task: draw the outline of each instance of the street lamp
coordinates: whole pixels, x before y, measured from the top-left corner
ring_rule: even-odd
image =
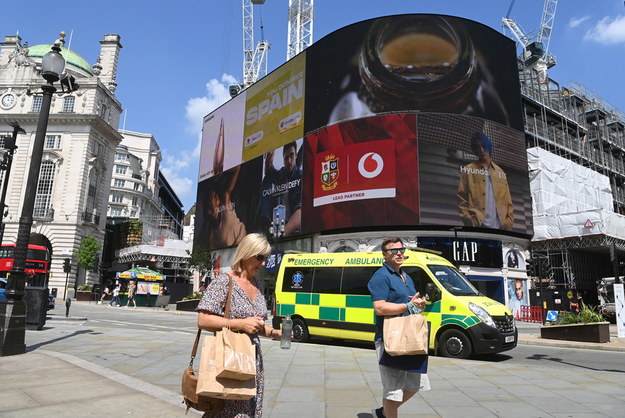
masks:
[[[452,256],[454,260],[456,266],[457,268],[460,264],[460,260],[456,259],[456,251],[458,236],[458,231],[463,229],[463,227],[461,226],[455,226],[450,228],[454,233],[454,241],[452,245]]]
[[[5,201],[12,164],[14,152],[18,147],[16,146],[17,134],[20,133],[25,134],[25,132],[16,121],[10,121],[8,124],[13,127],[13,133],[12,137],[5,137],[4,146],[5,151],[2,162],[0,164],[0,169],[5,171],[4,175],[2,191],[0,198],[0,244],[2,244],[4,235],[5,225],[3,220],[6,215],[6,209]]]
[[[46,132],[49,118],[52,96],[56,89],[53,84],[63,78],[68,78],[65,72],[65,60],[61,54],[61,46],[64,42],[65,33],[61,32],[60,37],[53,45],[50,52],[43,56],[41,64],[41,75],[47,82],[41,86],[42,92],[42,102],[30,162],[21,214],[18,224],[18,232],[16,242],[14,264],[9,277],[6,291],[7,301],[4,319],[8,321],[6,335],[0,336],[0,356],[19,354],[25,353],[25,333],[26,305],[23,299],[25,283],[25,263],[33,219],[33,212]]]

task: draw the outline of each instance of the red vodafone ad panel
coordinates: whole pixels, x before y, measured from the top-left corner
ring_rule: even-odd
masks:
[[[305,140],[305,179],[311,179],[304,184],[302,232],[311,233],[327,230],[355,227],[415,224],[419,222],[418,164],[416,138],[416,118],[414,114],[395,114],[376,116],[349,121],[327,127],[307,136]]]
[[[348,145],[336,150],[328,150],[315,155],[314,173],[315,177],[314,190],[313,207],[355,200],[383,198],[394,198],[396,194],[396,180],[394,140],[382,140]]]

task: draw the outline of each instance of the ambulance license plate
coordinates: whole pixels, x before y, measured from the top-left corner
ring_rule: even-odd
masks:
[[[505,339],[505,343],[509,343],[514,342],[515,338],[514,336],[506,336]]]

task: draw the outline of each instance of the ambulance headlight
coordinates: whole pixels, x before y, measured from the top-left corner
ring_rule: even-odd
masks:
[[[496,328],[496,326],[490,314],[484,309],[480,306],[470,302],[469,305],[469,309],[485,324],[494,328]]]

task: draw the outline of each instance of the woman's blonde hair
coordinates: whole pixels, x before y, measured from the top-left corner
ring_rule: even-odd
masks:
[[[242,272],[241,262],[246,259],[259,255],[263,255],[266,257],[271,253],[271,246],[267,240],[263,235],[256,233],[251,233],[244,237],[238,245],[233,258],[231,267],[234,272]]]

